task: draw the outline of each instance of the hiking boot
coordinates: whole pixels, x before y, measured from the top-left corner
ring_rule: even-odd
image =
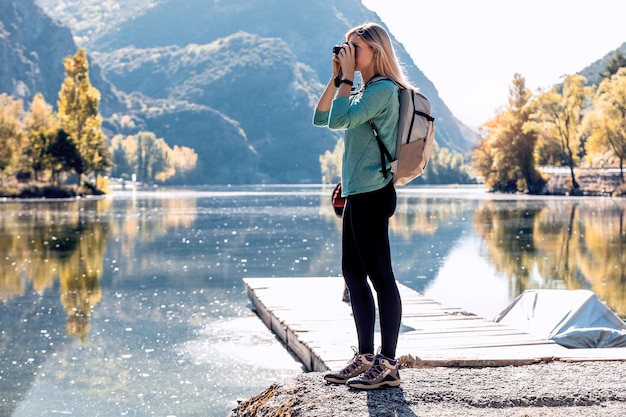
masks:
[[[356,349],[354,348],[355,353],[354,357],[349,361],[347,366],[335,373],[325,374],[324,379],[329,382],[337,384],[345,384],[349,379],[357,376],[368,370],[374,362],[375,358],[374,354],[370,353],[362,354],[358,353]]]
[[[382,355],[378,354],[375,358],[373,365],[359,377],[351,379],[347,383],[347,387],[366,390],[371,389],[375,389],[388,386],[389,387],[396,387],[400,385],[401,381],[399,373],[397,360],[390,359]]]

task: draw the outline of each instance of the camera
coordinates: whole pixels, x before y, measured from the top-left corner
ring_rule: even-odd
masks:
[[[346,42],[345,42],[340,45],[334,46],[332,50],[333,52],[333,54],[337,55],[342,49],[343,45],[345,45],[348,43]]]

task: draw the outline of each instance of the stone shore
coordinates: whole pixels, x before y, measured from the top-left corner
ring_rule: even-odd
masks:
[[[344,417],[352,416],[387,417],[504,417],[537,417],[541,416],[560,417],[585,416],[626,417],[626,362],[618,361],[572,363],[554,362],[520,366],[473,368],[456,368],[446,367],[401,369],[402,385],[397,388],[387,388],[374,391],[356,391],[341,385],[326,385],[322,373],[307,373],[272,385],[257,395],[241,403],[230,413],[229,417]]]

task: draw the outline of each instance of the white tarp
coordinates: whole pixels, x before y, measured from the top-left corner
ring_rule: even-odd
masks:
[[[550,339],[568,348],[593,348],[626,347],[626,323],[622,320],[598,299],[593,292],[586,290],[527,290],[519,296],[503,311],[494,320],[521,330],[541,338]]]

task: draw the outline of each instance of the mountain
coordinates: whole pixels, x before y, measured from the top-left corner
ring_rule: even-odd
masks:
[[[30,99],[37,92],[41,92],[46,99],[55,101],[64,77],[63,58],[77,50],[70,30],[55,22],[34,5],[33,1],[12,1],[0,0],[0,91],[12,95],[17,98]]]
[[[349,28],[364,21],[380,21],[377,15],[363,6],[359,0],[294,2],[290,0],[184,0],[37,0],[38,4],[48,13],[71,28],[79,45],[85,47],[104,77],[114,85],[127,109],[103,112],[109,134],[134,132],[118,123],[124,112],[133,117],[135,129],[149,129],[170,143],[192,147],[198,152],[201,166],[194,181],[198,183],[280,182],[320,182],[319,156],[332,149],[341,134],[311,126],[313,107],[330,73],[331,47],[341,41]],[[474,134],[458,121],[440,98],[435,87],[416,66],[401,44],[394,40],[394,46],[411,79],[431,100],[437,121],[437,143],[459,153],[471,149]]]
[[[0,93],[6,93],[24,101],[26,106],[39,91],[49,103],[56,105],[58,94],[65,77],[63,62],[64,58],[75,53],[78,49],[70,30],[38,8],[34,0],[22,0],[18,1],[0,0]],[[125,108],[117,91],[102,75],[99,66],[94,64],[89,71],[92,84],[98,88],[102,94],[102,111],[111,113]]]

